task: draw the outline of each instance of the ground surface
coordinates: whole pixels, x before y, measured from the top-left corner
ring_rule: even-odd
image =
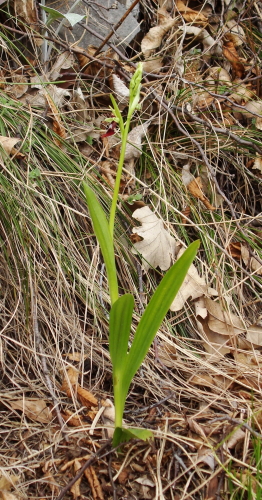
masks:
[[[59,19],[43,29],[39,15],[29,2],[17,2],[1,10],[1,145],[0,197],[1,363],[0,498],[6,500],[64,498],[71,499],[258,499],[262,497],[261,448],[261,362],[262,330],[261,317],[262,261],[261,240],[262,230],[261,207],[262,152],[261,135],[262,94],[261,81],[262,4],[258,2],[196,2],[140,0],[141,31],[126,51],[112,44],[106,52],[81,45],[81,39],[71,46],[56,33]],[[157,339],[131,385],[124,416],[127,425],[152,429],[155,438],[151,442],[130,441],[118,453],[111,448],[113,417],[112,370],[108,348],[109,290],[103,262],[93,231],[82,188],[84,179],[92,188],[108,213],[121,145],[117,123],[108,128],[110,93],[114,94],[125,119],[128,100],[128,85],[139,59],[144,62],[140,109],[133,117],[115,227],[115,253],[121,293],[131,292],[135,298],[134,328],[162,276],[185,246],[199,237],[201,244],[196,260],[157,335]],[[70,482],[84,464],[88,466],[73,486]]]

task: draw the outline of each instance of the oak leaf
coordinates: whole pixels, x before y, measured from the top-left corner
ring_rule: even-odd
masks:
[[[135,242],[133,253],[140,253],[144,258],[142,266],[146,272],[150,266],[155,267],[160,267],[161,270],[167,270],[172,264],[174,257],[176,245],[176,241],[168,232],[164,227],[163,221],[154,214],[148,206],[146,206],[139,209],[135,210],[132,216],[140,222],[141,222],[141,227],[134,227],[132,231],[144,239],[136,243]]]

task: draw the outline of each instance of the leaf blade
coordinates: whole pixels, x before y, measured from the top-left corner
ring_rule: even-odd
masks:
[[[99,243],[104,260],[107,273],[111,302],[111,306],[118,298],[118,286],[113,241],[109,231],[108,221],[102,208],[91,188],[84,182],[83,186],[95,234]]]
[[[196,255],[199,245],[199,241],[194,241],[187,249],[177,262],[176,261],[166,274],[159,285],[142,316],[136,331],[134,339],[130,350],[125,368],[125,379],[131,382],[136,372],[139,368],[143,361],[158,330],[178,291],[184,280],[190,266]]]
[[[128,342],[131,328],[132,316],[134,308],[134,297],[130,294],[126,294],[118,298],[110,310],[109,329],[109,347],[110,355],[113,366],[113,370],[119,370],[124,362],[127,355],[128,347]]]

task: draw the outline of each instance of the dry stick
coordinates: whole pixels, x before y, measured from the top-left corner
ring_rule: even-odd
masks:
[[[44,376],[51,396],[54,407],[61,430],[62,435],[66,442],[69,442],[69,439],[67,435],[64,430],[65,426],[65,423],[60,412],[59,407],[59,403],[56,397],[49,375],[49,370],[48,370],[45,356],[40,334],[39,329],[37,314],[37,301],[36,297],[35,286],[30,278],[31,298],[31,302],[33,325],[33,329],[37,351],[39,352],[41,362]]]
[[[105,443],[95,454],[88,459],[76,475],[61,491],[56,500],[61,500],[67,492],[83,474],[86,469],[92,465],[92,463],[98,459],[101,459],[112,453],[117,449],[113,448],[107,452],[103,454],[104,450],[110,446],[111,446],[111,439]]]
[[[104,46],[108,41],[115,33],[115,32],[120,26],[124,21],[126,18],[137,4],[140,1],[138,0],[134,0],[134,1],[125,13],[120,19],[113,27],[112,30],[107,36],[102,43],[97,49],[94,54],[94,57],[97,56]]]

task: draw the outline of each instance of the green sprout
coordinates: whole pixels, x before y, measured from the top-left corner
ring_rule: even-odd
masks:
[[[121,135],[121,149],[110,213],[109,222],[103,210],[92,189],[84,182],[84,190],[95,234],[100,246],[104,261],[108,278],[111,308],[109,318],[109,350],[113,368],[113,379],[115,414],[115,430],[113,438],[113,446],[117,446],[121,442],[128,441],[134,437],[146,440],[153,436],[152,432],[145,429],[123,428],[122,424],[125,402],[132,379],[143,362],[162,322],[183,282],[189,268],[196,255],[199,245],[199,241],[193,242],[167,272],[158,286],[147,306],[138,325],[132,343],[130,337],[134,307],[134,297],[129,293],[119,296],[114,247],[114,231],[115,217],[128,134],[133,113],[139,108],[140,93],[142,74],[142,63],[139,63],[130,83],[130,92],[129,105],[126,122],[124,123],[121,113],[113,96],[111,95],[113,119],[118,122]]]

